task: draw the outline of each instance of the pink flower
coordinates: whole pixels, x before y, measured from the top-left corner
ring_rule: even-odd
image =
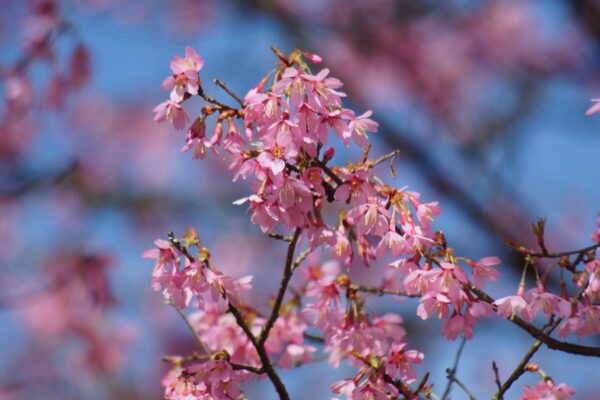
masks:
[[[202,57],[198,55],[194,49],[190,47],[186,47],[185,52],[185,57],[175,56],[171,62],[170,67],[174,74],[179,74],[191,72],[196,73],[202,69],[204,65],[204,61]]]
[[[592,261],[588,262],[585,267],[586,272],[589,274],[588,283],[587,287],[584,292],[586,297],[593,303],[600,299],[600,258],[597,258]]]
[[[322,69],[316,76],[312,75],[306,75],[305,78],[307,80],[306,91],[308,103],[311,107],[320,112],[328,113],[330,107],[337,107],[341,105],[341,98],[346,96],[345,93],[337,91],[337,89],[344,85],[337,78],[328,77],[329,73],[329,69]]]
[[[361,168],[351,172],[346,169],[339,170],[338,175],[345,181],[335,189],[335,200],[342,202],[348,202],[353,205],[357,205],[366,202],[369,197],[378,195],[373,186],[369,181],[372,172],[366,168]]]
[[[442,335],[450,340],[455,340],[460,333],[467,339],[471,339],[473,336],[473,329],[476,319],[470,318],[470,314],[462,315],[456,312],[452,317],[446,320],[442,329]]]
[[[550,379],[546,381],[540,382],[532,388],[528,386],[525,386],[523,394],[520,398],[520,400],[570,400],[571,396],[575,394],[575,390],[562,383],[558,385],[554,384]]]
[[[570,302],[560,297],[546,291],[542,285],[538,285],[536,288],[528,290],[525,296],[528,306],[522,310],[522,314],[525,319],[532,321],[541,309],[544,313],[545,317],[549,320],[552,315],[557,315],[563,317],[569,317],[570,315],[571,307]]]
[[[201,159],[205,158],[207,145],[206,140],[206,128],[205,123],[203,118],[197,118],[188,130],[185,141],[185,145],[181,149],[182,152],[186,152],[191,149],[193,149],[193,157],[197,159],[199,158]]]
[[[199,84],[198,72],[202,69],[204,62],[202,58],[190,47],[186,47],[185,53],[185,57],[175,56],[171,63],[171,68],[173,75],[166,78],[160,87],[164,90],[172,89],[170,97],[174,101],[179,102],[183,101],[186,94],[195,95],[199,93]]]
[[[238,399],[243,394],[238,384],[243,380],[241,372],[234,371],[230,364],[224,360],[209,360],[205,362],[194,364],[185,368],[179,367],[174,368],[167,374],[163,380],[163,385],[165,388],[165,399],[170,400],[182,400],[213,399],[217,400]]]
[[[585,114],[586,116],[590,116],[596,113],[600,112],[600,99],[591,99],[591,101],[595,103],[587,110]]]
[[[581,338],[591,336],[600,333],[600,306],[592,305],[585,305],[577,302],[573,309],[571,316],[563,321],[558,327],[557,332],[560,337],[564,337],[571,333],[574,333]]]
[[[473,268],[472,277],[474,286],[480,289],[483,289],[486,280],[496,281],[499,276],[499,272],[491,266],[499,265],[501,261],[498,257],[485,257],[473,264],[471,262],[469,263]]]
[[[158,122],[168,121],[172,123],[175,128],[179,130],[183,129],[189,121],[188,115],[185,111],[180,104],[172,100],[168,100],[155,107],[153,111],[156,113],[154,120]]]
[[[417,217],[422,228],[426,230],[430,230],[431,221],[433,221],[433,217],[439,215],[441,212],[438,202],[432,202],[428,203],[420,203],[416,206],[417,210]]]
[[[509,296],[499,299],[494,302],[494,305],[496,305],[498,314],[506,318],[511,318],[515,315],[525,310],[528,305],[523,296],[520,289],[516,295]]]
[[[365,147],[368,143],[368,139],[367,132],[375,132],[378,130],[379,124],[376,122],[368,118],[372,115],[372,111],[369,110],[357,117],[355,117],[354,112],[351,111],[349,117],[350,117],[350,121],[348,125],[348,134],[354,141],[359,147]]]
[[[383,360],[386,373],[392,377],[399,376],[403,383],[408,384],[412,383],[416,381],[416,374],[412,367],[412,364],[420,364],[423,362],[424,356],[421,352],[414,350],[405,350],[406,344],[398,339],[392,344],[387,356]]]
[[[391,217],[390,212],[381,205],[376,198],[371,197],[366,204],[359,205],[352,209],[348,214],[347,220],[356,226],[358,233],[365,235],[372,234],[382,236],[388,231],[389,221]]]

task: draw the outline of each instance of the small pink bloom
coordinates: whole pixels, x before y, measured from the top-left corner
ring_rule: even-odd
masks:
[[[534,387],[525,386],[523,393],[519,400],[570,400],[571,396],[575,394],[575,390],[562,383],[558,385],[554,384],[550,379],[546,381],[540,382]]]
[[[498,257],[485,257],[472,265],[473,269],[473,282],[474,286],[480,289],[483,289],[486,280],[496,281],[499,276],[499,272],[491,266],[499,265],[501,261]]]
[[[171,62],[171,68],[174,74],[180,74],[190,72],[197,73],[202,69],[204,65],[204,61],[202,57],[198,55],[194,49],[190,47],[186,47],[185,52],[185,57],[175,56]]]
[[[365,147],[368,143],[368,139],[367,132],[375,132],[378,130],[379,124],[376,122],[368,118],[372,115],[372,111],[369,110],[355,118],[354,113],[355,112],[351,112],[350,117],[350,121],[348,125],[348,134],[354,141],[359,147]]]
[[[323,59],[319,55],[307,52],[304,52],[304,55],[307,59],[316,64],[318,64],[322,63]]]
[[[172,100],[167,100],[154,108],[155,116],[154,121],[159,122],[168,121],[172,123],[175,128],[179,130],[184,129],[186,124],[190,121],[188,115],[181,105],[176,102]]]
[[[493,304],[497,306],[497,313],[502,316],[506,318],[512,318],[516,314],[522,312],[528,305],[522,295],[517,294],[517,295],[508,296],[497,300]]]

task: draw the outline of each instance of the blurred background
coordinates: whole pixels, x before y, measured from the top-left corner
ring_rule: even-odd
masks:
[[[495,1],[291,0],[0,0],[0,384],[0,399],[160,399],[163,393],[159,382],[167,368],[159,358],[164,354],[182,354],[194,348],[193,338],[180,318],[150,287],[151,263],[140,258],[154,239],[195,226],[222,270],[237,276],[254,273],[256,294],[274,291],[273,273],[278,270],[284,247],[260,236],[258,227],[250,225],[244,209],[230,203],[247,193],[244,185],[233,185],[226,165],[213,160],[197,161],[180,152],[184,134],[153,122],[152,108],[168,96],[159,89],[172,57],[192,45],[207,62],[201,73],[206,91],[223,100],[230,101],[211,81],[216,76],[242,96],[274,67],[271,44],[288,53],[297,48],[319,54],[328,68],[344,82],[350,104],[359,113],[372,108],[381,127],[373,136],[373,156],[398,149],[396,185],[419,191],[427,201],[440,200],[443,212],[434,227],[444,231],[457,253],[473,258],[495,254],[503,259],[501,280],[489,290],[494,297],[514,293],[523,261],[503,243],[509,238],[531,243],[530,223],[538,217],[548,217],[547,242],[554,251],[587,246],[600,205],[600,117],[584,117],[591,97],[600,97],[600,0]],[[504,320],[480,321],[473,340],[467,343],[457,374],[478,397],[489,398],[495,389],[490,361],[495,360],[506,377],[534,340]],[[415,304],[373,300],[372,310],[399,312],[405,321],[410,345],[427,354],[419,373],[430,372],[439,394],[445,385],[445,369],[451,365],[459,343],[440,338],[438,322],[417,319]],[[543,350],[534,359],[555,379],[577,389],[579,399],[597,399],[598,381],[590,378],[598,368],[597,360]],[[332,370],[323,362],[282,373],[294,399],[330,399],[329,384],[353,374],[351,369]],[[247,386],[249,399],[275,398],[268,380]],[[538,381],[529,373],[508,392],[507,398],[516,398],[524,385]],[[192,116],[199,111],[200,102],[185,107]],[[340,159],[357,155],[339,148]],[[584,342],[599,345],[597,336]],[[453,399],[464,397],[456,387]]]

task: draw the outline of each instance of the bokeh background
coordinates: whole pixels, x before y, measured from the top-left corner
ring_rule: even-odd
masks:
[[[503,259],[501,280],[489,291],[495,296],[513,293],[523,261],[504,244],[506,238],[531,243],[530,222],[546,216],[549,247],[559,250],[587,246],[600,205],[600,117],[584,117],[590,98],[600,96],[600,2],[593,0],[494,1],[290,0],[0,0],[0,297],[0,399],[161,399],[160,380],[166,369],[159,356],[189,352],[195,343],[176,313],[150,287],[151,263],[140,258],[154,239],[195,226],[222,269],[238,276],[254,272],[256,297],[273,290],[283,249],[261,236],[244,211],[231,203],[246,193],[244,185],[233,185],[226,164],[208,160],[200,162],[180,152],[184,134],[153,122],[152,108],[168,95],[159,89],[172,56],[192,45],[207,61],[202,73],[206,91],[223,100],[229,100],[210,80],[217,76],[241,96],[274,66],[270,45],[289,53],[295,48],[317,53],[344,84],[351,105],[359,112],[372,108],[382,128],[373,136],[373,155],[399,149],[396,184],[420,191],[425,199],[440,201],[443,213],[436,223],[459,253],[474,258],[496,254]],[[480,321],[473,340],[467,343],[457,374],[477,396],[488,398],[494,391],[492,359],[506,377],[534,340],[503,320]],[[373,310],[399,312],[405,320],[411,345],[427,354],[420,372],[430,371],[439,393],[445,385],[445,369],[451,365],[459,343],[441,339],[436,321],[420,321],[414,312],[416,303],[372,302]],[[597,360],[543,350],[534,359],[554,378],[575,388],[580,399],[597,399]],[[349,369],[332,370],[323,362],[282,373],[294,399],[328,399],[331,382],[352,375]],[[268,381],[250,385],[246,392],[251,399],[275,398]],[[513,387],[506,398],[516,398],[522,386],[538,380],[531,373]],[[357,156],[339,147],[338,158]],[[597,337],[584,342],[599,345]],[[453,398],[463,398],[456,387]]]

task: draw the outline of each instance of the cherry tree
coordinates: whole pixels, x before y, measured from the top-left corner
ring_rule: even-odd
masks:
[[[572,335],[582,338],[600,334],[600,265],[595,253],[600,244],[600,215],[589,244],[577,250],[548,249],[545,239],[545,219],[532,224],[537,250],[514,241],[508,244],[523,256],[522,276],[513,293],[496,300],[484,291],[487,283],[498,279],[504,263],[493,255],[478,260],[454,251],[451,239],[435,227],[434,219],[442,212],[439,204],[408,188],[390,183],[398,175],[392,164],[402,149],[377,157],[371,155],[370,135],[376,135],[379,127],[371,112],[346,108],[342,82],[321,66],[322,57],[295,49],[289,56],[274,48],[275,67],[241,98],[217,78],[214,82],[232,98],[230,103],[221,102],[206,92],[200,74],[205,60],[188,46],[184,56],[175,56],[162,88],[170,91],[169,98],[154,109],[156,122],[170,121],[177,130],[187,129],[183,150],[196,158],[214,157],[227,160],[234,183],[244,181],[249,194],[233,203],[248,208],[250,223],[287,250],[276,279],[267,283],[274,293],[267,305],[253,301],[252,276],[236,277],[222,273],[197,231],[191,227],[184,233],[157,240],[154,248],[145,252],[143,257],[154,260],[151,284],[184,319],[198,343],[198,352],[163,357],[172,367],[163,380],[167,399],[243,399],[242,384],[252,379],[269,378],[280,400],[291,398],[278,370],[326,360],[333,369],[344,363],[355,367],[355,375],[330,384],[333,395],[350,399],[447,398],[454,383],[471,398],[475,398],[456,374],[456,368],[446,370],[448,383],[445,389],[432,386],[427,373],[418,377],[413,365],[426,363],[426,355],[411,346],[411,333],[398,313],[376,314],[368,306],[369,296],[388,296],[395,299],[417,298],[416,314],[422,319],[438,318],[443,321],[440,340],[472,339],[474,326],[483,318],[503,318],[536,340],[508,377],[502,377],[494,362],[497,390],[490,397],[499,400],[526,371],[540,375],[538,385],[523,387],[522,399],[570,399],[575,390],[547,375],[531,358],[542,347],[583,356],[600,357],[600,348],[571,342]],[[358,267],[383,274],[380,284],[370,286],[352,277]],[[344,165],[336,161],[340,149],[356,147],[363,156]],[[198,115],[189,116],[185,103],[194,96],[205,101]],[[209,119],[215,122],[212,133],[206,132]],[[389,174],[379,170],[389,162]],[[548,283],[551,279],[559,282],[558,289]],[[292,285],[292,276],[301,276]]]

